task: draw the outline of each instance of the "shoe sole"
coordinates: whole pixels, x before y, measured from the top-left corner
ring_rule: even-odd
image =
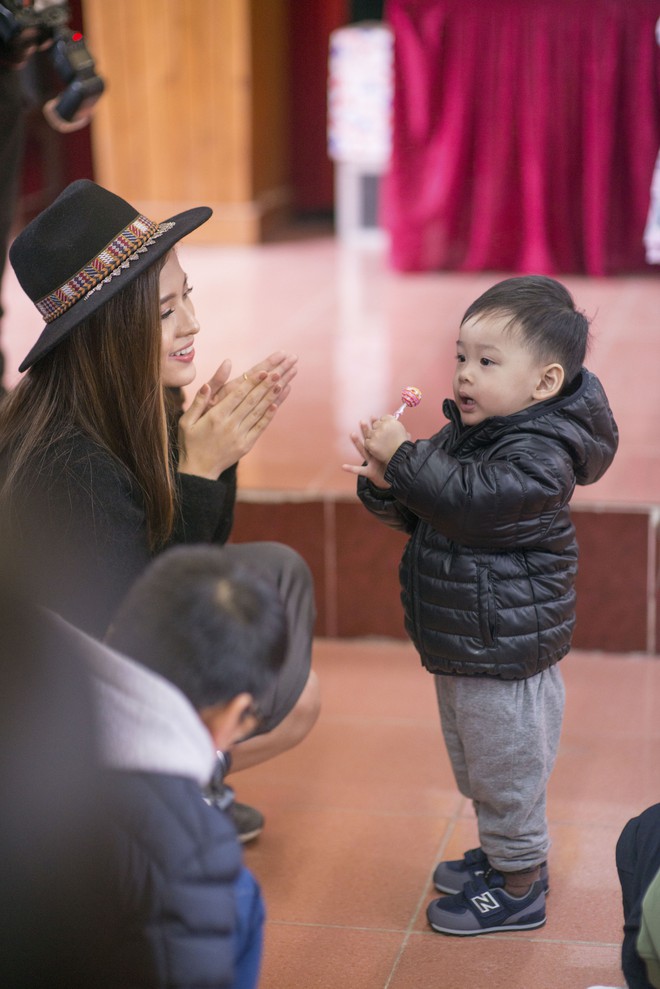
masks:
[[[429,921],[431,928],[436,932],[448,935],[473,937],[485,934],[501,932],[535,929],[544,926],[546,922],[546,916],[542,919],[533,923],[517,924],[505,924],[501,926],[477,930],[460,930],[444,928]]]
[[[259,828],[243,833],[239,833],[237,835],[239,843],[244,844],[248,843],[252,841],[258,837],[262,832],[263,828]]]

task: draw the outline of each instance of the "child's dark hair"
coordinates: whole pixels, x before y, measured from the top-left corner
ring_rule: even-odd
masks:
[[[470,305],[463,318],[461,325],[471,318],[486,314],[502,314],[511,316],[511,326],[520,329],[527,344],[541,362],[556,362],[562,365],[565,375],[564,390],[576,376],[584,363],[589,341],[589,322],[585,314],[577,310],[572,296],[562,284],[550,277],[536,275],[512,277],[495,284]]]
[[[228,702],[240,693],[249,693],[258,701],[271,684],[283,663],[287,640],[286,615],[276,586],[261,576],[229,560],[220,547],[205,546],[181,547],[168,550],[158,556],[124,599],[107,636],[108,644],[172,682],[186,695],[196,709]]]

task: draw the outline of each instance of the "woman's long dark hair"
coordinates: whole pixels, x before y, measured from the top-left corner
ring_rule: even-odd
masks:
[[[175,488],[169,448],[161,371],[161,332],[159,302],[159,276],[166,259],[160,259],[132,281],[78,327],[49,354],[32,367],[0,405],[0,451],[7,456],[8,468],[2,494],[11,504],[12,494],[27,474],[47,459],[49,444],[81,431],[110,453],[133,475],[143,494],[150,547],[152,551],[165,544],[172,530],[175,506]]]

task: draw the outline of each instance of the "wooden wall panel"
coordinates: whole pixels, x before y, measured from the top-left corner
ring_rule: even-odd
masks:
[[[250,243],[260,240],[272,214],[281,212],[289,200],[286,152],[286,25],[287,0],[113,0],[113,4],[84,0],[85,24],[89,42],[108,87],[93,121],[94,168],[97,180],[122,195],[157,220],[201,202],[214,207],[214,217],[195,234],[198,241]]]
[[[252,53],[252,65],[258,68],[252,94],[251,133],[252,150],[253,186],[259,200],[267,203],[274,223],[278,222],[289,208],[291,200],[289,139],[290,131],[288,98],[289,94],[288,5],[270,0],[254,0],[252,8],[250,49]]]

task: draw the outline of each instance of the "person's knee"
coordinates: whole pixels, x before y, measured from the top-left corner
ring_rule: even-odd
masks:
[[[293,744],[298,744],[311,730],[319,717],[321,706],[320,686],[318,678],[315,672],[311,670],[302,692],[287,719],[289,730]]]
[[[302,615],[307,615],[308,622],[313,622],[315,617],[314,584],[311,571],[303,556],[287,544],[271,541],[263,542],[232,544],[225,549],[230,553],[274,580],[283,595],[288,610],[292,608]]]
[[[284,555],[284,559],[287,567],[291,573],[299,582],[311,584],[312,580],[310,568],[302,556],[295,550],[288,546],[281,544],[277,544]]]
[[[286,544],[274,542],[267,542],[262,544],[262,560],[278,579],[279,583],[293,584],[304,588],[311,587],[313,582],[310,568],[302,556],[295,550]]]

